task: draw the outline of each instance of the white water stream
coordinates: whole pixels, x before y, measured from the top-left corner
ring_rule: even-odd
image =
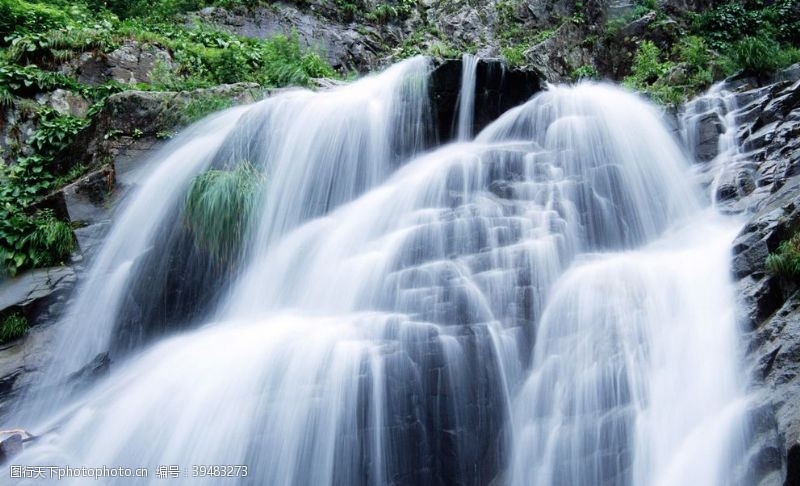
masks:
[[[265,172],[268,179],[261,209],[251,227],[239,272],[231,274],[218,303],[200,325],[121,356],[109,375],[68,403],[45,406],[31,398],[25,425],[34,430],[54,430],[25,451],[15,463],[143,467],[174,464],[247,464],[247,484],[292,485],[426,484],[615,485],[727,485],[737,480],[726,473],[737,457],[745,404],[739,363],[728,250],[739,224],[706,208],[688,173],[689,162],[649,104],[617,88],[592,83],[552,88],[504,115],[470,141],[469,126],[458,127],[459,141],[422,154],[428,131],[427,60],[413,58],[380,75],[322,93],[291,92],[211,118],[165,149],[157,170],[123,212],[66,322],[57,368],[75,370],[108,347],[127,288],[147,270],[133,262],[155,244],[157,231],[176,231],[169,221],[191,177],[206,168],[246,158]],[[162,484],[153,476],[136,484]]]

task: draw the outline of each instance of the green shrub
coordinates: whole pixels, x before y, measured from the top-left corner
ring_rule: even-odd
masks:
[[[43,210],[31,216],[27,215],[22,211],[7,205],[0,209],[0,272],[13,276],[25,269],[62,264],[75,248],[75,239],[70,226],[65,222],[58,220],[50,210]]]
[[[525,58],[524,53],[527,47],[523,45],[515,45],[515,46],[503,48],[501,53],[503,57],[508,64],[512,66],[519,66],[525,64]]]
[[[769,74],[777,70],[800,60],[800,50],[793,48],[784,48],[777,41],[764,37],[747,37],[735,43],[732,47],[730,55],[736,66],[748,74],[759,75]]]
[[[653,42],[646,40],[639,45],[631,70],[631,75],[626,80],[626,82],[636,83],[638,85],[643,85],[652,84],[669,71],[671,64],[662,60],[663,55],[662,52]]]
[[[776,251],[770,254],[767,258],[765,264],[766,271],[773,275],[786,279],[794,280],[800,277],[800,233],[796,233],[793,237],[788,240],[781,242]]]
[[[707,10],[695,18],[694,29],[708,39],[712,46],[716,48],[722,48],[731,43],[746,36],[753,36],[763,27],[763,19],[761,13],[747,8],[744,4],[733,1],[715,8]]]
[[[15,312],[4,317],[0,326],[0,344],[6,344],[19,338],[26,334],[28,330],[28,322],[24,315],[18,312]]]
[[[260,197],[263,188],[264,176],[251,164],[245,160],[230,170],[209,170],[200,174],[193,179],[188,190],[185,202],[185,221],[188,228],[194,236],[196,245],[208,252],[218,263],[229,264],[236,260],[251,217]]]
[[[595,79],[599,78],[599,74],[595,66],[591,65],[584,65],[574,69],[571,74],[572,80],[591,79]]]
[[[623,84],[628,87],[647,94],[655,101],[664,104],[675,105],[681,102],[683,98],[683,91],[665,82],[665,78],[676,65],[665,58],[662,52],[652,41],[644,41],[640,44],[635,56],[630,75],[624,79]]]

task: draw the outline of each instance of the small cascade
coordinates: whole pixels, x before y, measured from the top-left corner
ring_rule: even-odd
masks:
[[[697,169],[704,184],[708,184],[713,204],[723,211],[739,212],[745,209],[748,203],[745,197],[755,189],[754,178],[757,166],[742,149],[740,141],[741,135],[741,126],[737,119],[741,114],[739,103],[740,94],[727,90],[724,81],[711,87],[707,92],[687,103],[680,116],[682,137],[694,158],[701,164]]]
[[[475,110],[476,84],[478,62],[479,58],[471,54],[464,54],[462,58],[462,73],[461,86],[458,103],[457,140],[462,141],[469,140],[473,135],[474,114]]]

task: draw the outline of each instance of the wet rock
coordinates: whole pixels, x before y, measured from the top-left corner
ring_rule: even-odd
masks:
[[[71,267],[53,267],[55,268],[38,269],[27,272],[15,278],[0,282],[0,313],[8,312],[13,309],[21,310],[26,314],[34,314],[36,308],[41,307],[50,301],[59,294],[63,294],[72,288],[75,282],[75,273]]]
[[[476,91],[473,133],[477,133],[507,110],[524,102],[542,89],[544,80],[541,74],[533,70],[509,69],[499,60],[493,59],[481,59],[478,63],[476,74]],[[438,137],[441,142],[451,140],[455,135],[458,101],[462,71],[462,62],[458,60],[447,60],[440,63],[431,74],[430,81],[431,101],[439,130]]]
[[[719,152],[719,136],[724,132],[724,125],[717,112],[710,111],[700,115],[693,121],[696,133],[689,136],[695,141],[693,147],[690,147],[693,151],[697,160],[702,162],[706,162],[715,158]]]
[[[110,96],[102,110],[93,120],[92,124],[78,135],[56,158],[57,172],[64,173],[76,165],[81,164],[98,169],[129,150],[141,155],[160,146],[162,140],[170,137],[179,129],[194,120],[186,119],[184,113],[188,107],[205,99],[213,98],[230,100],[231,105],[250,103],[267,95],[270,91],[264,90],[254,83],[239,83],[183,92],[161,92],[127,91]],[[128,171],[116,169],[117,176]]]
[[[0,441],[0,465],[6,464],[14,457],[21,453],[23,449],[23,438],[21,434],[13,434]]]
[[[67,267],[33,270],[11,280],[0,283],[0,315],[12,312],[22,312],[28,320],[29,330],[24,337],[0,347],[0,421],[9,411],[10,403],[33,384],[41,379],[40,372],[51,349],[56,328],[54,324],[63,311],[68,298],[76,282],[76,275],[74,269]]]
[[[81,226],[74,231],[81,251],[85,256],[98,248],[110,221],[110,213],[114,187],[116,182],[114,166],[109,164],[84,176],[75,182],[65,187],[60,191],[63,195],[68,216],[71,221]]]

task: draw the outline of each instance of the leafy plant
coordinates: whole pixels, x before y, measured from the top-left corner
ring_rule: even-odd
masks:
[[[752,37],[748,36],[737,42],[732,46],[731,57],[737,66],[748,74],[760,75],[769,74],[787,65],[800,61],[800,50],[793,48],[783,48],[774,40],[764,37]]]
[[[18,312],[14,312],[4,317],[1,322],[0,327],[0,344],[6,344],[20,338],[28,332],[28,322],[24,315]]]
[[[775,276],[790,280],[794,280],[800,277],[800,233],[797,233],[788,240],[781,242],[776,251],[770,254],[767,258],[765,263],[765,267],[768,272]]]
[[[261,194],[265,177],[249,162],[243,161],[230,170],[208,170],[195,177],[190,184],[185,201],[185,221],[188,228],[194,236],[197,246],[209,252],[216,261],[227,264],[233,262],[237,257],[251,217]]]
[[[505,60],[508,64],[512,66],[516,66],[523,65],[525,61],[524,53],[526,49],[524,45],[515,45],[515,46],[503,48],[502,51],[502,55]]]
[[[599,78],[599,74],[596,68],[592,65],[584,65],[577,68],[572,71],[571,75],[574,80],[589,79],[595,79]]]
[[[43,210],[31,216],[6,204],[0,211],[0,265],[0,271],[12,276],[24,269],[61,264],[71,253],[75,247],[75,240],[70,226],[66,223],[55,218],[51,210]]]

